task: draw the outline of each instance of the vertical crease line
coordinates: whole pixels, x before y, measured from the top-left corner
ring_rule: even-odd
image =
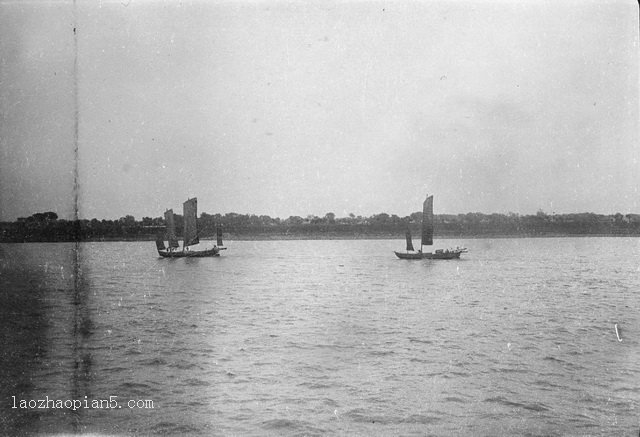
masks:
[[[78,43],[77,20],[77,5],[76,0],[73,0],[73,41],[74,47],[73,70],[74,117],[74,154],[74,184],[73,188],[74,214],[74,257],[73,262],[75,299],[78,303],[79,283],[79,275],[80,271],[79,262],[80,225],[79,212],[79,115],[78,65]]]
[[[79,397],[80,393],[79,381],[81,368],[80,345],[80,339],[82,291],[80,274],[81,274],[79,254],[81,232],[79,214],[79,113],[78,66],[77,5],[76,0],[73,0],[73,42],[74,46],[73,73],[74,115],[74,184],[73,188],[74,208],[74,236],[73,265],[74,279],[73,284],[74,288],[73,355],[74,362],[72,386],[72,392],[75,397]],[[74,433],[78,432],[81,419],[79,410],[77,414],[73,414],[71,422]]]

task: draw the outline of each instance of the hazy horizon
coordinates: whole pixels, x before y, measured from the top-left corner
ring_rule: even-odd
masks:
[[[591,214],[609,216],[613,216],[619,213],[624,216],[629,215],[640,215],[640,212],[622,213],[618,211],[609,213],[595,213],[592,211],[567,212],[563,213],[540,210],[532,213],[521,213],[514,211],[510,211],[505,213],[499,212],[489,212],[471,211],[455,213],[439,212],[434,212],[434,216],[445,215],[457,215],[474,214],[478,213],[486,215],[499,214],[504,215],[515,214],[519,216],[524,216],[535,215],[540,211],[549,216],[556,215],[568,215]],[[299,217],[305,219],[311,216],[322,218],[334,211],[328,211],[322,215],[312,214],[298,214],[284,217],[276,216],[272,216],[262,213],[240,212],[235,211],[223,212],[216,212],[202,211],[198,210],[198,218],[203,213],[210,215],[214,215],[219,214],[223,216],[227,214],[234,214],[254,216],[267,216],[273,219],[287,220],[290,217]],[[81,220],[90,220],[94,219],[103,220],[117,220],[126,216],[130,215],[134,217],[136,221],[141,221],[144,217],[155,218],[163,218],[163,213],[156,215],[152,215],[146,214],[138,216],[131,214],[125,214],[118,217],[90,217],[78,218]],[[409,216],[415,213],[421,213],[422,209],[403,215],[387,211],[381,211],[367,215],[353,213],[355,217],[369,218],[375,215],[385,213],[391,216],[395,215],[401,218]],[[18,218],[25,219],[35,214],[39,213],[54,212],[58,214],[56,211],[40,211]],[[341,215],[334,213],[336,219],[349,217],[349,214]],[[181,209],[169,208],[174,210],[174,214],[178,215],[182,215]],[[16,222],[17,220],[3,220],[3,222]],[[59,216],[58,219],[68,219]]]
[[[433,194],[435,214],[484,213],[566,213],[629,214],[640,210],[638,31],[638,4],[630,1],[417,1],[275,2],[240,0],[220,3],[167,1],[19,2],[0,0],[0,81],[4,87],[0,97],[0,221],[10,221],[39,212],[54,211],[63,219],[79,218],[159,217],[167,207],[178,211],[186,198],[198,196],[199,210],[212,214],[224,211],[281,217],[333,214],[370,216],[382,212],[404,216],[420,210],[426,192]],[[76,175],[75,126],[79,137]]]

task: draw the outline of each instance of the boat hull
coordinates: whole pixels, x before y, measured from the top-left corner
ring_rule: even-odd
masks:
[[[398,258],[403,259],[422,259],[422,253],[418,253],[400,252],[394,251],[394,252]]]
[[[223,250],[225,248],[216,248],[211,249],[198,251],[176,251],[158,250],[158,254],[162,257],[167,258],[172,258],[195,257],[211,257],[220,256],[220,250]]]
[[[429,253],[417,252],[400,252],[394,251],[397,257],[401,259],[442,259],[446,260],[453,259],[459,259],[461,254],[466,251],[462,249],[455,249],[457,250],[439,251],[434,252],[436,253],[427,252]]]

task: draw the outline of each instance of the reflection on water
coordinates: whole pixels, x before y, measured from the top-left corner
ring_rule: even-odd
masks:
[[[640,400],[640,317],[637,313],[640,260],[639,239],[590,238],[586,239],[512,239],[464,241],[471,252],[458,261],[398,260],[391,251],[403,247],[403,241],[333,241],[229,242],[230,249],[220,258],[158,259],[153,243],[34,244],[0,245],[0,391],[0,434],[71,433],[202,435],[463,435],[624,435],[637,433],[637,412]],[[14,395],[16,399],[107,400],[116,395],[120,409],[12,409]],[[127,408],[128,400],[153,400],[153,408]],[[615,324],[619,325],[623,342],[616,337]]]
[[[90,339],[92,332],[90,287],[78,261],[82,252],[74,243],[63,244],[0,245],[1,276],[3,293],[0,308],[0,329],[3,346],[0,363],[2,395],[2,423],[2,435],[61,432],[82,432],[84,409],[41,408],[46,405],[55,406],[53,402],[41,404],[40,400],[77,400],[92,399],[92,360]],[[32,403],[35,408],[19,408],[21,400]]]
[[[14,401],[38,399],[40,393],[43,370],[58,367],[65,367],[64,363],[57,363],[52,357],[50,330],[59,323],[60,314],[56,314],[52,301],[72,299],[74,292],[75,245],[62,245],[31,244],[27,245],[0,245],[0,282],[2,290],[0,308],[0,331],[2,348],[0,355],[0,389],[2,396],[0,411],[2,418],[0,431],[5,435],[15,435],[23,433],[71,430],[71,421],[65,416],[66,412],[37,409],[14,409]],[[73,323],[73,314],[63,316],[67,323]],[[68,378],[66,382],[71,383],[73,378]]]
[[[72,321],[73,325],[72,337],[73,341],[72,349],[73,365],[73,374],[71,384],[71,399],[76,400],[92,399],[92,358],[90,350],[90,338],[92,334],[93,325],[90,312],[90,286],[87,282],[90,276],[89,271],[90,267],[85,265],[82,261],[82,253],[81,246],[77,244],[76,251],[77,257],[74,263],[73,317]],[[73,420],[72,424],[74,432],[85,431],[82,427],[82,415],[85,410],[81,409],[71,410]]]

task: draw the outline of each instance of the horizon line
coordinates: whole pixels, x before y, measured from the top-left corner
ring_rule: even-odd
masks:
[[[636,213],[632,212],[626,213],[617,212],[613,213],[598,213],[587,211],[580,212],[560,213],[554,212],[550,213],[540,210],[535,213],[520,213],[510,211],[506,213],[502,212],[495,212],[487,213],[476,211],[471,211],[463,213],[434,213],[434,216],[455,216],[473,214],[479,214],[488,216],[497,215],[509,216],[513,215],[522,217],[527,216],[533,216],[538,215],[541,211],[545,216],[554,217],[552,216],[574,215],[591,214],[603,216],[615,216],[619,214],[624,217],[629,216],[640,215],[640,213]],[[260,217],[265,216],[274,219],[286,220],[291,217],[299,217],[303,219],[310,217],[319,218],[323,218],[328,214],[334,214],[335,219],[346,218],[351,218],[350,215],[344,216],[339,216],[332,212],[328,212],[321,216],[313,214],[308,214],[304,216],[298,215],[290,215],[284,218],[277,216],[273,217],[267,214],[243,213],[234,212],[218,213],[209,213],[204,211],[199,214],[199,218],[204,214],[211,216],[217,215],[224,216],[230,214],[235,214],[241,216],[253,216]],[[161,216],[142,215],[139,219],[132,214],[127,214],[117,218],[83,218],[79,217],[69,218],[64,218],[58,217],[57,220],[77,221],[86,220],[118,220],[130,216],[137,220],[141,220],[147,217],[152,219],[165,217]],[[382,214],[386,214],[391,217],[395,215],[399,218],[404,218],[409,217],[414,214],[420,214],[423,212],[419,210],[404,216],[393,213],[381,212],[372,214],[367,216],[354,214],[354,218],[368,218]],[[28,216],[23,216],[17,217],[13,220],[0,220],[1,223],[16,222],[20,219],[26,219],[37,214],[43,214],[51,212],[58,214],[54,211],[35,212]],[[175,213],[173,214],[182,216],[183,214]]]

